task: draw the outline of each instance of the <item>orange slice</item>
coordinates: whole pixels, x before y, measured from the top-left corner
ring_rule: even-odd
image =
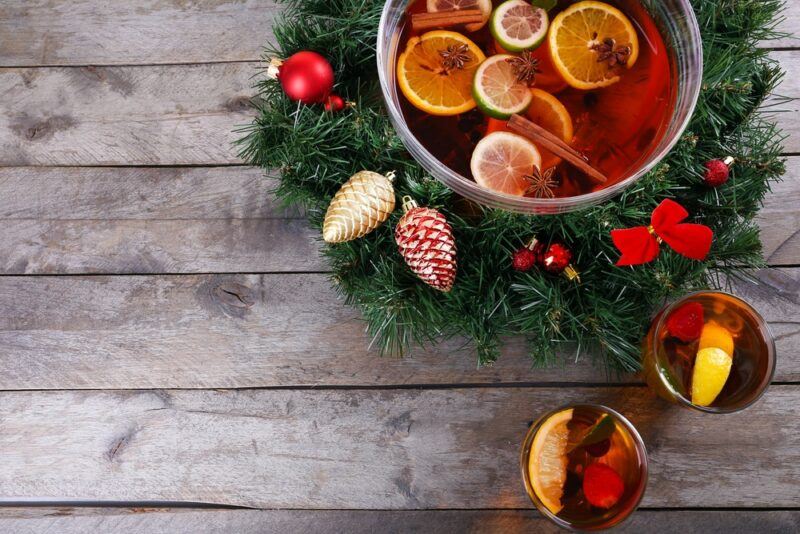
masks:
[[[531,88],[533,99],[526,113],[527,117],[533,122],[562,139],[566,143],[571,143],[573,138],[573,122],[567,109],[554,95],[537,88]],[[542,168],[545,169],[560,163],[561,158],[550,152],[540,148],[542,159]]]
[[[713,321],[710,321],[703,326],[699,342],[698,350],[713,347],[719,348],[733,357],[735,346],[734,339],[730,332],[724,327]]]
[[[402,92],[412,105],[428,114],[441,116],[456,115],[471,110],[476,105],[471,93],[472,82],[475,71],[486,57],[474,42],[457,32],[436,30],[408,40],[405,51],[399,56],[397,66],[398,83]],[[462,68],[445,68],[441,53],[449,49],[453,50],[466,45],[465,53],[469,58]]]
[[[626,63],[627,68],[632,67],[638,57],[639,47],[637,33],[630,21],[620,10],[605,3],[591,0],[576,3],[557,15],[551,23],[549,38],[551,57],[554,65],[568,84],[575,88],[585,90],[608,86],[620,80],[619,67],[611,67],[607,61],[599,61],[599,52],[592,48],[601,45],[608,40],[612,40],[615,51],[627,46],[629,51]]]
[[[532,173],[534,166],[541,168],[541,156],[536,146],[525,138],[510,132],[498,131],[485,136],[476,146],[471,157],[470,167],[475,181],[482,187],[510,195],[523,196],[530,183],[524,177]]]
[[[569,434],[568,425],[573,415],[573,409],[566,409],[550,417],[537,432],[532,445],[529,463],[529,477],[535,494],[552,514],[558,514],[562,508],[561,498],[563,494],[563,488],[566,481],[568,464],[567,451]]]

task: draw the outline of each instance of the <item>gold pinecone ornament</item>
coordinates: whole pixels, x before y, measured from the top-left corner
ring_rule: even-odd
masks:
[[[328,208],[323,222],[323,239],[329,243],[341,243],[362,237],[376,228],[386,220],[395,208],[395,197],[392,182],[394,176],[393,172],[385,176],[375,172],[365,170],[355,174],[337,191]]]
[[[457,267],[455,241],[451,227],[442,214],[436,209],[425,207],[419,207],[415,201],[409,197],[403,197],[404,214],[396,226],[395,237],[400,253],[411,270],[423,281],[434,288],[443,292],[449,292],[452,288],[455,280]]]

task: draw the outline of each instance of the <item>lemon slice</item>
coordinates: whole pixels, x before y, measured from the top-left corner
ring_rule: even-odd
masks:
[[[567,425],[573,416],[573,409],[567,409],[550,416],[539,429],[533,441],[529,463],[529,477],[535,494],[548,510],[554,514],[558,514],[562,508],[561,499],[567,475],[567,467],[568,463],[567,452],[569,432]]]
[[[733,337],[729,331],[724,327],[713,321],[710,321],[703,326],[699,342],[699,350],[711,347],[718,347],[729,355],[733,355],[735,346]]]
[[[488,135],[478,142],[473,152],[470,163],[470,167],[473,177],[478,184],[485,188],[511,195],[522,196],[529,186],[529,182],[525,179],[525,175],[530,175],[535,167],[541,168],[541,156],[536,146],[526,138],[510,132],[498,131]]]
[[[613,43],[613,50],[620,51],[624,49],[628,51],[625,64],[628,68],[633,66],[638,56],[639,48],[637,33],[630,21],[619,9],[602,2],[590,0],[576,3],[557,15],[552,21],[549,34],[549,45],[553,64],[568,84],[577,89],[588,90],[608,86],[620,80],[619,68],[610,66],[609,62],[600,60],[600,52],[595,48],[607,42]]]
[[[471,110],[476,105],[471,93],[472,83],[476,69],[486,57],[475,43],[460,33],[450,31],[436,30],[408,40],[405,51],[398,57],[397,70],[398,83],[402,92],[412,105],[421,110],[432,115],[444,116],[455,115]],[[467,58],[462,68],[446,68],[441,53],[466,47],[463,53]]]
[[[708,406],[712,404],[722,390],[729,376],[732,364],[732,357],[722,349],[715,347],[710,347],[700,350],[697,354],[692,377],[691,398],[692,403],[699,406]]]

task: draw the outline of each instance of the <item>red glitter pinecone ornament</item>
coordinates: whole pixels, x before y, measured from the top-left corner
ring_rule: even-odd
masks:
[[[403,200],[404,214],[396,226],[395,237],[400,253],[411,270],[423,281],[437,290],[447,292],[452,289],[455,279],[457,266],[456,257],[456,247],[451,228],[442,214],[433,208],[421,207],[410,197],[406,196]]]
[[[730,166],[734,161],[733,157],[729,156],[722,160],[719,159],[711,160],[705,163],[704,181],[707,186],[712,187],[717,187],[727,182],[729,177],[730,170]]]

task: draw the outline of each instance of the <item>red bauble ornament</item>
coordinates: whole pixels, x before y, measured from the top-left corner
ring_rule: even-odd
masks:
[[[512,256],[512,268],[517,271],[522,272],[526,272],[532,268],[535,264],[541,264],[543,252],[544,254],[545,245],[535,237],[532,237],[524,247],[517,250]]]
[[[707,186],[712,187],[717,187],[727,182],[729,178],[730,169],[730,165],[734,162],[734,158],[728,156],[723,160],[717,159],[709,161],[705,163],[704,181]]]
[[[345,108],[346,104],[343,98],[334,94],[332,94],[325,99],[324,109],[329,112],[336,112],[340,111]]]
[[[512,256],[512,268],[517,271],[522,272],[526,272],[532,268],[536,263],[536,254],[527,247],[523,247],[514,252]]]
[[[277,77],[286,95],[293,100],[308,104],[322,103],[331,92],[334,81],[333,69],[328,61],[318,53],[310,51],[302,51],[294,54],[282,63],[278,69]]]
[[[542,258],[542,265],[545,270],[553,274],[561,274],[569,265],[572,258],[572,253],[566,246],[560,243],[553,243],[544,251]]]
[[[457,266],[455,241],[450,226],[443,215],[435,209],[418,206],[416,202],[409,197],[403,197],[403,208],[405,213],[396,226],[395,237],[400,253],[409,267],[423,281],[437,290],[447,292],[452,289],[455,279]]]

